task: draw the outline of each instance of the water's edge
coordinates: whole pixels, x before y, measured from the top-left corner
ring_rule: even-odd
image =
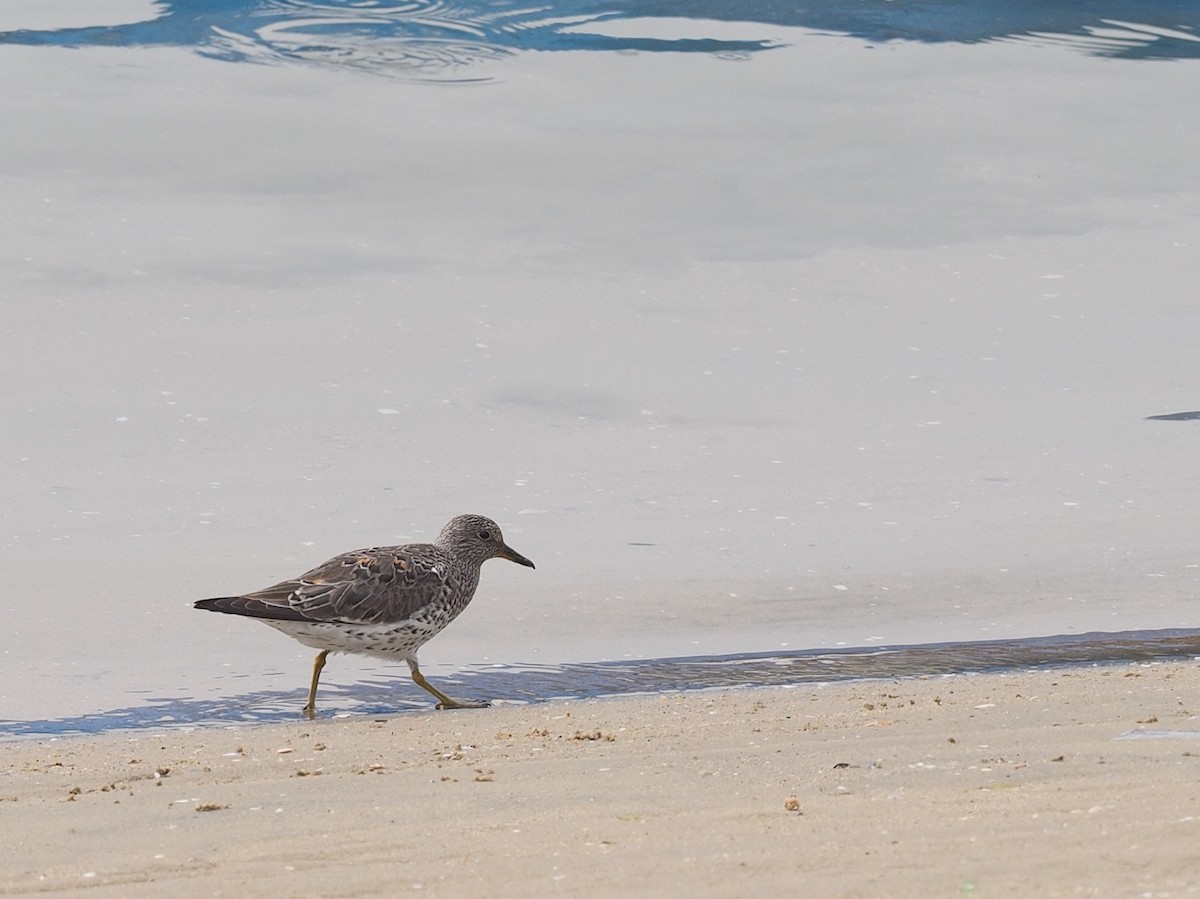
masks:
[[[1200,658],[1200,629],[1162,629],[969,642],[846,648],[537,666],[511,665],[466,670],[455,677],[438,681],[451,695],[509,703],[524,703],[739,687],[782,686],[862,680],[945,675],[1192,658]],[[92,714],[45,720],[0,720],[0,739],[92,734],[157,727],[209,727],[299,720],[305,689],[264,691],[216,699],[151,700],[142,705]],[[430,708],[426,695],[400,676],[367,680],[349,687],[322,686],[321,701],[323,716],[388,714]]]

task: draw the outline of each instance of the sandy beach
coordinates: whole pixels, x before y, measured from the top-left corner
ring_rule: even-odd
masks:
[[[0,894],[368,896],[407,893],[434,896],[746,896],[1176,896],[1200,892],[1200,664],[1192,661],[702,692],[356,719],[336,718],[279,725],[117,734],[5,744],[0,782],[0,818],[5,836]]]

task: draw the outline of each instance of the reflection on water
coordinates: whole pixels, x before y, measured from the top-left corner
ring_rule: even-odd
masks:
[[[657,0],[570,0],[534,5],[479,0],[449,3],[440,0],[309,2],[301,0],[176,0],[154,4],[152,19],[128,24],[45,29],[26,28],[0,11],[0,42],[70,46],[180,46],[223,60],[269,63],[301,62],[355,68],[425,80],[478,80],[468,71],[473,64],[527,50],[694,52],[746,55],[779,46],[773,39],[737,40],[722,36],[724,22],[813,30],[855,37],[871,43],[894,41],[977,43],[1016,40],[1063,46],[1092,54],[1131,59],[1200,58],[1199,8],[1184,2],[1118,0],[1104,5],[1103,12],[1075,3],[998,2],[966,4],[953,0],[906,4],[877,0],[831,0],[818,4]],[[673,23],[688,23],[688,38],[673,36]]]
[[[1200,629],[1172,629],[1032,638],[1017,640],[747,654],[544,666],[503,666],[468,670],[456,678],[439,678],[438,684],[453,695],[509,703],[739,687],[780,686],[852,680],[957,674],[1061,666],[1200,657]],[[79,717],[33,721],[0,720],[0,737],[88,734],[139,728],[245,724],[299,720],[306,688],[287,691],[263,691],[217,699],[149,700],[147,704]],[[405,675],[371,680],[345,688],[322,685],[319,703],[325,717],[336,714],[375,715],[430,708],[427,694],[413,686]]]

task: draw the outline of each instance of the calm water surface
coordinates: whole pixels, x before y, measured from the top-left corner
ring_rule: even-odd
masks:
[[[0,6],[0,101],[5,212],[0,218],[0,556],[3,560],[0,732],[18,734],[286,718],[307,675],[308,651],[259,625],[193,612],[192,599],[262,587],[353,547],[428,539],[453,513],[492,515],[537,572],[490,564],[473,608],[422,653],[426,672],[485,696],[509,699],[913,674],[1188,654],[1200,617],[1195,366],[1199,107],[1200,14],[1188,3],[740,3],[549,3],[63,2]],[[419,703],[390,666],[340,658],[326,671],[330,710],[365,713]]]

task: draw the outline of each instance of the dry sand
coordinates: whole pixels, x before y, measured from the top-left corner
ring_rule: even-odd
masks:
[[[64,893],[94,896],[180,895],[675,896],[1177,896],[1200,891],[1200,663],[1187,662],[720,691],[298,723],[12,743],[1,746],[0,815],[4,834],[0,894]]]

